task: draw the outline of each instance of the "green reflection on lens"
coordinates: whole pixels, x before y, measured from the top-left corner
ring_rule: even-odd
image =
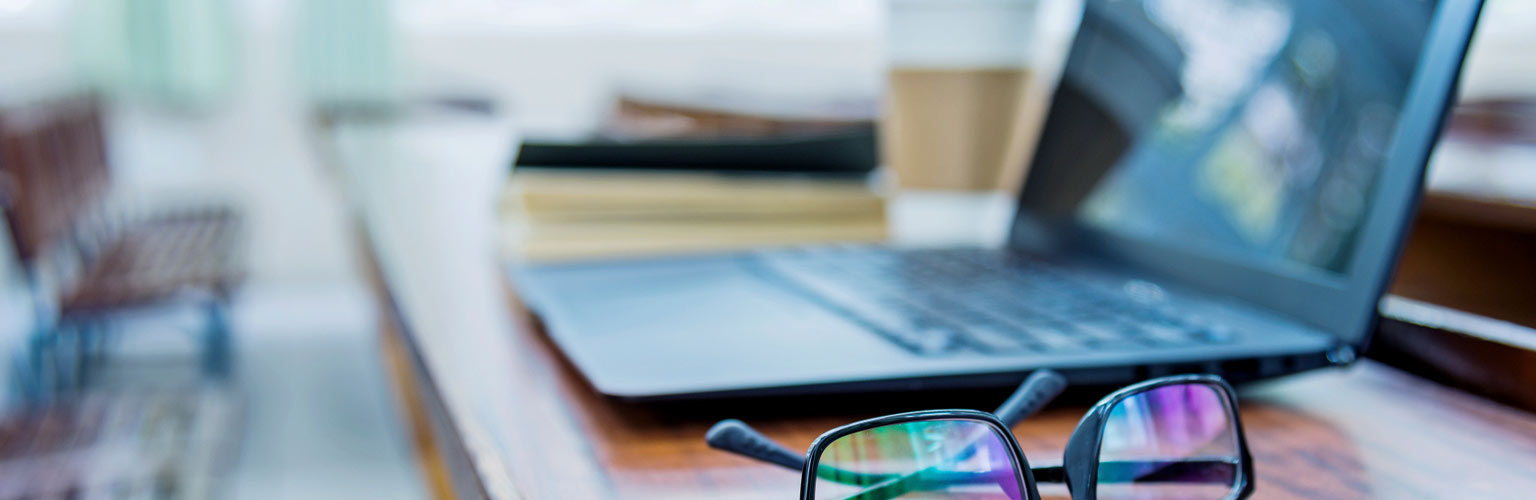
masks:
[[[948,419],[907,422],[874,428],[843,436],[822,450],[817,467],[816,499],[859,498],[869,500],[902,498],[993,499],[1022,500],[1019,473],[1007,440],[992,426],[980,420]]]

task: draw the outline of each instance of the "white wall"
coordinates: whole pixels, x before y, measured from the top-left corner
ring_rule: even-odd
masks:
[[[880,90],[881,0],[393,0],[403,40],[400,55],[418,72],[484,89],[509,103],[529,136],[571,136],[590,130],[603,116],[617,87],[671,83],[868,94]],[[114,146],[125,184],[153,199],[190,190],[228,194],[247,210],[254,280],[279,282],[352,280],[354,275],[344,214],[305,139],[294,60],[293,0],[233,0],[238,21],[239,78],[230,101],[203,116],[187,116],[141,106],[123,106],[114,122]],[[1516,92],[1536,93],[1536,60],[1526,54],[1536,35],[1536,1],[1491,0],[1470,69],[1467,93],[1480,96]],[[68,0],[0,0],[0,75],[27,75],[59,70],[68,57]]]

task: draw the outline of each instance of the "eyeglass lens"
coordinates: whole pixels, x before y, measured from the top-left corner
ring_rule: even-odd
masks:
[[[1103,433],[1097,477],[1097,498],[1101,500],[1221,500],[1235,495],[1239,480],[1240,458],[1236,430],[1231,417],[1233,407],[1225,392],[1207,384],[1183,384],[1156,387],[1120,400],[1110,411]]]
[[[831,443],[819,456],[815,499],[877,498],[892,499],[991,499],[1024,500],[1018,469],[1006,437],[992,426],[981,421],[956,419],[906,422],[869,429],[844,436]]]

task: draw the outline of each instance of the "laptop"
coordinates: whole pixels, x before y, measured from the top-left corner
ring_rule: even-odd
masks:
[[[1352,363],[1369,344],[1378,308],[1420,193],[1425,167],[1455,93],[1457,78],[1482,3],[1478,0],[1087,0],[1017,203],[1011,234],[1005,248],[906,248],[876,245],[809,246],[714,254],[512,266],[512,280],[557,345],[599,393],[636,401],[1006,386],[1039,368],[1055,368],[1075,384],[1117,385],[1175,372],[1216,373],[1239,382]]]

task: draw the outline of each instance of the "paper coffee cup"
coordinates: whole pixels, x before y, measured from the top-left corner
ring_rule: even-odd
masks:
[[[889,0],[886,48],[889,68],[881,131],[882,158],[902,188],[957,190],[992,190],[1012,187],[1001,185],[1022,161],[1021,152],[1029,130],[1025,106],[1034,74],[1037,0]]]

